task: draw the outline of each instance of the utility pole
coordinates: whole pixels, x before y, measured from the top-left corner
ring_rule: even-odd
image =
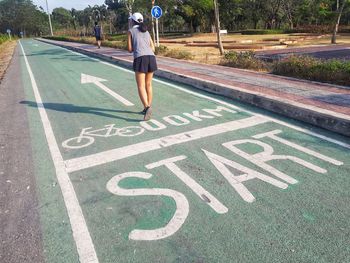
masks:
[[[218,45],[220,52],[221,55],[224,55],[224,51],[221,39],[220,30],[220,24],[219,13],[219,9],[217,0],[214,0],[214,4],[215,18],[216,29],[217,33],[217,37]]]
[[[53,32],[51,20],[49,9],[48,5],[48,1],[46,0],[47,14],[48,12],[49,24],[50,28],[51,36],[53,36]]]

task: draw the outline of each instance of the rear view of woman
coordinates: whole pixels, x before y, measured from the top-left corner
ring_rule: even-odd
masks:
[[[132,28],[128,32],[128,51],[133,53],[134,57],[133,68],[135,72],[136,81],[137,83],[139,96],[144,107],[144,109],[142,112],[144,115],[144,120],[146,121],[150,120],[152,113],[152,101],[153,97],[152,84],[153,73],[157,70],[157,65],[155,55],[154,53],[155,47],[147,28],[144,24],[143,16],[139,13],[135,13],[129,18],[132,22]]]

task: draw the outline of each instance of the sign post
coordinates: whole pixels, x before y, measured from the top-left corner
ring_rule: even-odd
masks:
[[[9,29],[8,28],[6,32],[8,33],[10,39],[11,41],[11,30]]]
[[[158,20],[162,15],[162,9],[158,6],[154,6],[151,11],[152,17],[156,19],[156,35],[157,41],[156,45],[158,48],[160,44],[159,43],[159,31]]]
[[[153,42],[156,43],[155,28],[154,19],[152,15],[152,21],[151,19],[152,23],[152,30]],[[155,5],[155,0],[152,0],[152,9]]]

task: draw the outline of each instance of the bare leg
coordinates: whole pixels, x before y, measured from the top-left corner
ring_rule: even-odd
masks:
[[[152,105],[153,95],[152,82],[153,76],[153,72],[149,72],[151,73],[147,73],[145,77],[146,85],[146,89],[148,100],[148,106],[151,106]]]
[[[101,47],[101,40],[99,40],[98,43],[98,47]]]
[[[136,81],[137,83],[139,96],[144,107],[145,108],[149,106],[148,102],[147,91],[146,93],[145,82],[145,78],[146,74],[144,73],[139,72],[135,72]]]

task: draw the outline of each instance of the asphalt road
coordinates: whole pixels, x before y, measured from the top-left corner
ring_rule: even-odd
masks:
[[[32,40],[23,40],[1,87],[1,167],[1,212],[2,262],[245,262],[346,262],[350,255],[349,191],[350,183],[350,150],[349,139],[242,104],[161,79],[154,79],[154,115],[151,121],[143,122],[133,73],[128,70],[57,47]]]

